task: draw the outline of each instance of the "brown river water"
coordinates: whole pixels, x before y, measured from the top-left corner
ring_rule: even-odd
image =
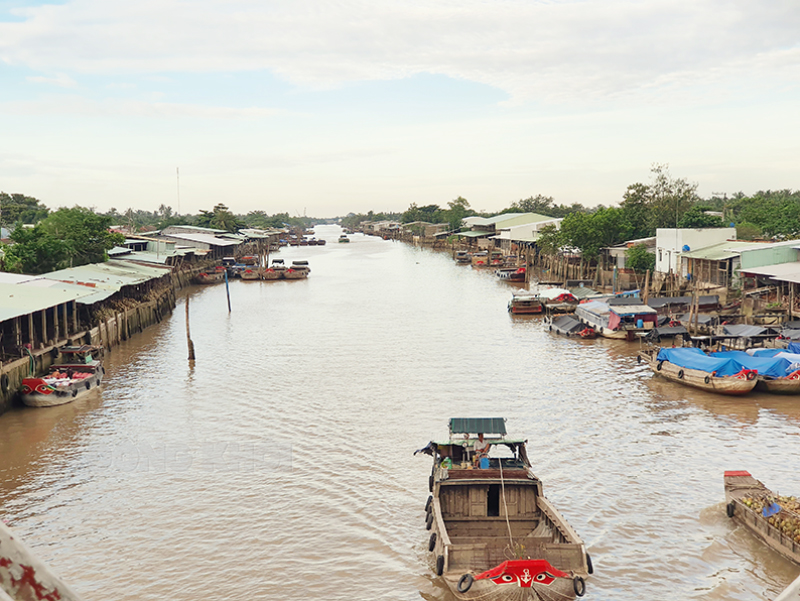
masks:
[[[563,339],[548,333],[538,317],[511,317],[505,308],[512,288],[488,273],[456,265],[449,255],[355,234],[350,245],[337,244],[338,226],[317,227],[328,246],[283,249],[284,260],[308,259],[313,273],[305,282],[230,282],[232,312],[228,314],[224,285],[190,289],[191,328],[198,359],[193,368],[188,365],[183,300],[171,317],[107,354],[105,384],[94,396],[59,408],[14,410],[0,417],[0,516],[87,600],[250,600],[254,599],[453,600],[430,569],[424,521],[430,458],[411,454],[432,439],[445,437],[450,416],[506,416],[509,433],[528,438],[530,457],[548,495],[586,542],[595,567],[585,598],[608,601],[683,599],[726,600],[773,599],[800,571],[732,524],[725,515],[722,476],[725,469],[745,469],[782,494],[799,494],[800,399],[765,395],[728,399],[657,380],[636,361],[636,343]]]

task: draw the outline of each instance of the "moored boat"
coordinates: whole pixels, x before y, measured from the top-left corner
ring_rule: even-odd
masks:
[[[349,243],[350,241],[349,237],[345,234],[341,234],[338,240],[339,243]]]
[[[800,356],[795,356],[772,349],[777,352],[771,356],[767,354],[753,354],[743,351],[727,351],[710,353],[709,356],[716,358],[733,358],[747,368],[756,371],[756,389],[775,394],[800,394]]]
[[[426,505],[426,527],[430,532],[428,547],[436,574],[441,577],[457,600],[553,600],[574,599],[585,594],[585,580],[593,571],[590,558],[581,539],[560,513],[544,495],[542,483],[532,471],[524,440],[507,438],[504,418],[451,418],[449,439],[441,442],[433,441],[418,451],[433,456],[433,466],[429,484],[430,496]],[[475,463],[476,448],[481,458]],[[489,449],[486,457],[479,451]]]
[[[213,284],[222,282],[225,278],[226,268],[221,266],[215,268],[212,270],[207,270],[196,275],[194,279],[195,283],[200,284]]]
[[[637,360],[646,362],[655,374],[673,382],[715,393],[730,395],[743,395],[749,393],[756,385],[756,372],[745,367],[734,359],[709,357],[702,350],[695,348],[662,348],[654,347],[641,350]]]
[[[513,267],[509,268],[502,268],[495,271],[496,276],[500,279],[515,282],[524,282],[526,278],[526,271],[525,267]]]
[[[537,294],[526,290],[517,290],[512,293],[512,297],[508,304],[508,311],[513,314],[539,314],[543,313],[544,308]]]
[[[48,374],[40,378],[31,377],[22,379],[20,394],[21,402],[30,407],[48,407],[66,404],[79,399],[101,384],[105,372],[101,362],[97,357],[103,352],[101,347],[86,345],[82,346],[66,346],[58,350],[62,358],[60,363],[52,365]]]
[[[800,504],[795,497],[782,496],[774,493],[761,482],[757,480],[747,471],[727,471],[723,474],[727,516],[745,527],[773,549],[796,564],[800,564]]]
[[[580,302],[569,290],[562,288],[549,288],[539,291],[539,296],[544,306],[545,310],[549,313],[573,313]]]
[[[284,279],[291,280],[306,279],[310,273],[310,269],[306,260],[298,260],[292,262],[292,264],[283,274]]]
[[[74,591],[50,568],[33,553],[11,529],[0,520],[0,600],[9,601],[28,601],[32,600],[53,601],[81,601],[81,597]]]
[[[578,337],[586,339],[593,339],[597,337],[597,334],[591,326],[588,326],[572,315],[563,314],[548,318],[545,324],[550,331],[568,337]]]
[[[575,313],[581,321],[594,328],[599,335],[609,338],[618,339],[634,340],[637,334],[644,334],[655,327],[657,320],[657,314],[655,310],[643,304],[637,299],[611,299],[607,302],[595,300],[579,304],[575,309]]]
[[[466,265],[471,263],[471,254],[467,251],[457,251],[454,258],[457,264]]]
[[[261,277],[260,271],[256,268],[247,267],[240,271],[239,275],[242,280],[259,280]]]
[[[274,281],[282,279],[286,269],[285,263],[283,259],[273,259],[272,264],[262,272],[261,276],[263,280]]]
[[[471,263],[473,267],[480,268],[489,267],[489,255],[488,251],[479,251],[471,253]]]

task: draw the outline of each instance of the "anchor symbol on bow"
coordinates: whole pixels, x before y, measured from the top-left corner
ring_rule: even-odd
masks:
[[[532,578],[528,569],[524,569],[523,575],[520,578],[521,581],[527,584]]]

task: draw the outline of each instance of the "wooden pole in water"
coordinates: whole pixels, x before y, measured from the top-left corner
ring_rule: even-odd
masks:
[[[643,305],[647,304],[649,297],[650,276],[650,272],[649,268],[646,272],[643,294],[642,296],[643,300]]]
[[[190,336],[189,306],[189,296],[187,296],[185,304],[186,326],[186,330],[188,349],[188,357],[189,361],[195,361],[195,351],[194,347],[193,342]]]
[[[229,314],[231,311],[231,305],[229,287],[227,269],[225,271],[225,279],[226,293],[228,306]]]

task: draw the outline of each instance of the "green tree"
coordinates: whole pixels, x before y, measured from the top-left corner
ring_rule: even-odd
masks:
[[[107,229],[111,224],[111,217],[97,214],[89,209],[77,206],[71,209],[62,208],[50,214],[41,224],[42,230],[57,240],[62,240],[67,246],[70,264],[74,266],[107,261],[106,251],[119,244],[123,244],[125,239],[123,235],[111,232]]]
[[[537,247],[540,253],[545,255],[552,256],[556,255],[559,251],[563,244],[562,236],[560,230],[554,224],[549,224],[544,226],[539,230],[536,242]]]
[[[42,204],[36,199],[19,193],[9,194],[0,191],[0,225],[5,224],[15,224],[19,222],[26,224],[34,224],[45,218],[49,213],[49,209]]]
[[[464,218],[472,213],[469,202],[464,198],[460,196],[448,203],[449,210],[441,211],[441,216],[449,225],[451,231],[456,231],[460,230]]]
[[[650,184],[635,183],[627,187],[620,207],[627,213],[627,219],[631,226],[631,235],[637,238],[654,236],[657,228],[673,228],[678,226],[681,216],[700,200],[696,192],[698,184],[692,184],[683,179],[675,179],[669,172],[667,165],[654,164],[651,169],[652,180]]]
[[[638,244],[629,248],[625,251],[626,257],[626,266],[638,272],[644,272],[648,270],[653,270],[655,266],[655,254],[650,252],[645,244]]]
[[[725,227],[725,225],[720,217],[704,213],[704,209],[698,205],[694,205],[685,212],[678,223],[678,228],[718,228]]]
[[[759,226],[749,223],[744,222],[736,225],[737,239],[744,240],[755,240],[761,238],[762,234],[762,230]]]
[[[25,227],[19,222],[16,227],[10,235],[13,245],[3,245],[4,258],[3,256],[4,270],[12,273],[39,274],[54,271],[69,266],[70,247],[67,242],[54,237],[46,231],[42,224],[38,224],[32,228]]]
[[[586,260],[595,260],[599,254],[601,248],[619,243],[627,239],[632,231],[624,210],[617,208],[601,208],[593,213],[583,213],[577,212],[567,215],[561,223],[561,236],[564,243],[579,249]]]

